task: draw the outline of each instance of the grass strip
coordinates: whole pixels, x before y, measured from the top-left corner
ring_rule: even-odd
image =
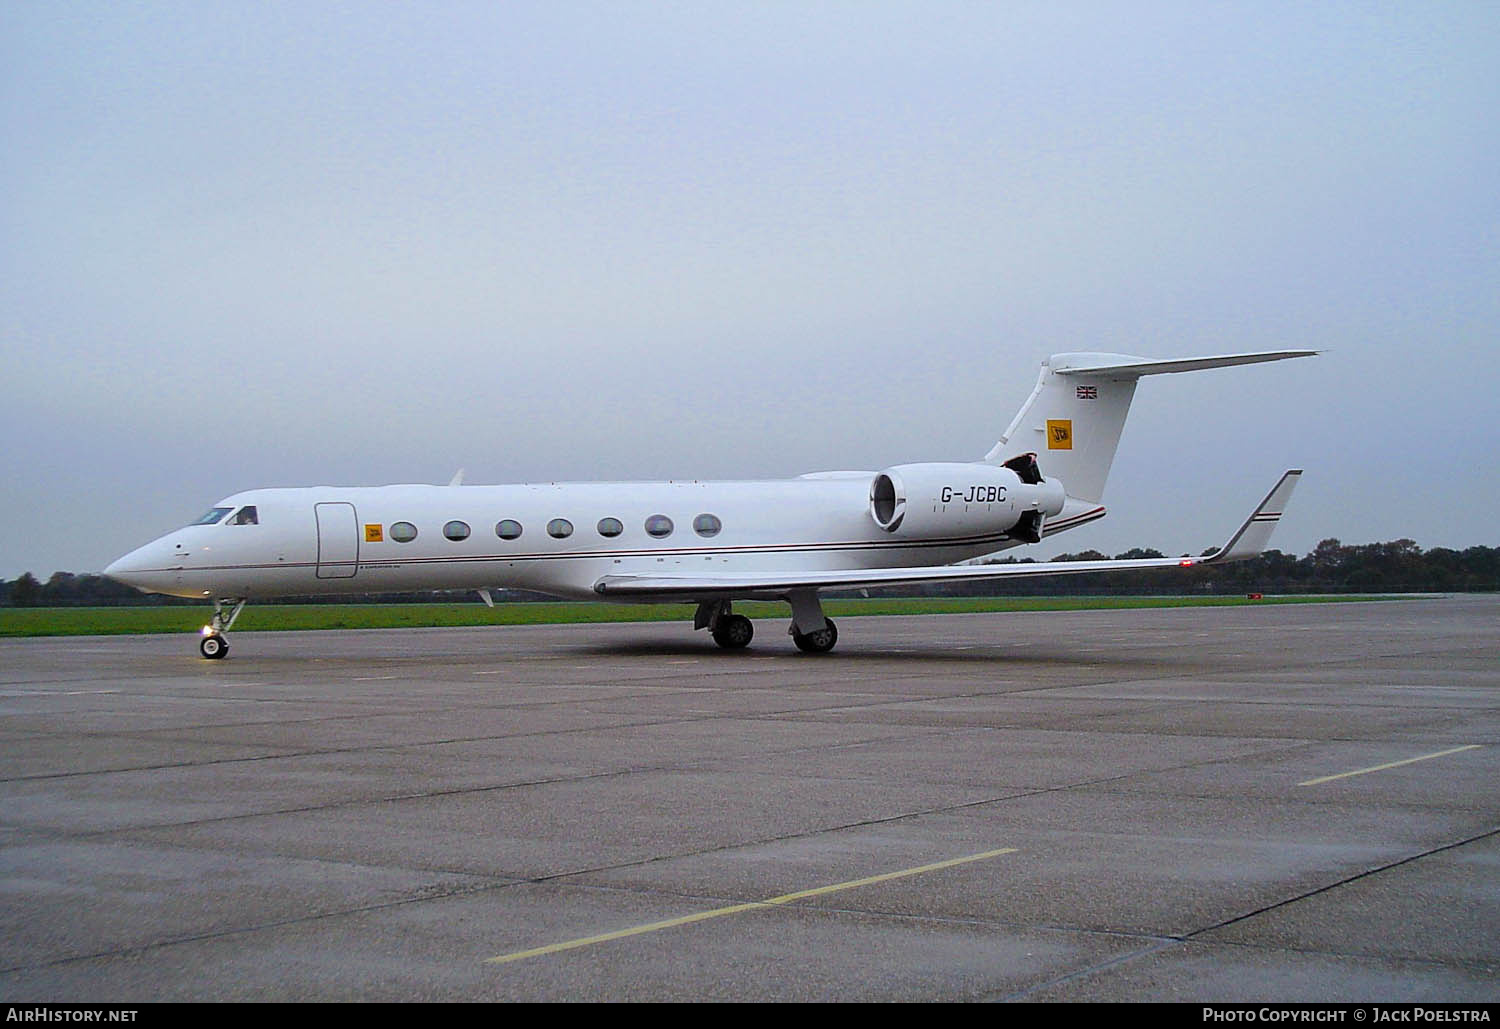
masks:
[[[692,620],[694,605],[621,605],[598,603],[499,603],[493,610],[476,601],[472,604],[330,604],[248,605],[235,625],[235,631],[287,631],[447,627]],[[1242,596],[1087,596],[1065,597],[856,599],[824,601],[824,608],[829,617],[970,613],[1067,611],[1341,602],[1391,599],[1366,595],[1288,595],[1252,600]],[[200,607],[0,608],[0,637],[107,635],[197,632],[208,619],[209,606]],[[752,618],[787,618],[789,614],[786,604],[767,602],[736,602],[735,610]]]

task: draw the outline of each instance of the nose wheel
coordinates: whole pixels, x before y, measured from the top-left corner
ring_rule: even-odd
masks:
[[[200,653],[205,659],[216,660],[224,658],[228,653],[229,645],[225,636],[245,606],[246,599],[218,599],[214,603],[214,611],[209,624],[204,627],[199,644]],[[234,605],[226,617],[225,606],[230,604]]]

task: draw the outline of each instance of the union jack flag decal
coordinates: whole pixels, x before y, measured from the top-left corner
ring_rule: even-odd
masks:
[[[1081,385],[1076,387],[1076,398],[1082,400],[1096,400],[1098,395],[1097,387],[1092,385]]]

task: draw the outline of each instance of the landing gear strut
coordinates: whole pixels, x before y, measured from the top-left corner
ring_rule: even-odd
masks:
[[[199,646],[200,652],[204,658],[213,660],[222,659],[227,655],[229,648],[228,642],[225,636],[245,606],[247,601],[242,598],[215,599],[214,611],[209,624],[203,627]],[[226,618],[224,610],[226,604],[234,604]]]

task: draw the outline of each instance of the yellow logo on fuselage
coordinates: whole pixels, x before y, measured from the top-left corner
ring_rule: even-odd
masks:
[[[1048,419],[1046,423],[1047,446],[1048,450],[1071,450],[1073,440],[1071,419]]]
[[[383,541],[383,525],[379,523],[368,523],[364,525],[365,533],[365,542],[379,542]]]

